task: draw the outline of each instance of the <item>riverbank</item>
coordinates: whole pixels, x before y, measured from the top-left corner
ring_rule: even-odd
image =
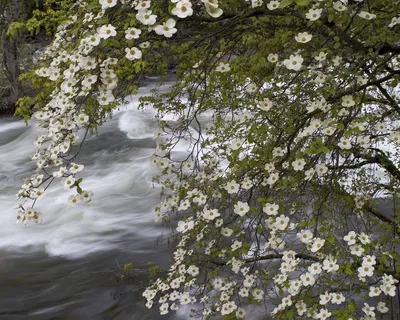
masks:
[[[13,104],[9,101],[10,99],[5,98],[7,97],[0,97],[0,118],[2,118],[13,117],[13,116],[15,112],[15,104]]]

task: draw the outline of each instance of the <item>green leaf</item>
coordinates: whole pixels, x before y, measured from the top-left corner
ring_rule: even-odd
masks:
[[[308,226],[310,224],[306,221],[301,221],[303,222],[298,223],[298,225],[300,228]]]
[[[110,46],[117,47],[121,47],[120,42],[115,39],[108,39],[108,43]]]
[[[309,0],[294,0],[297,5],[301,6],[305,6],[309,4]]]
[[[352,268],[351,270],[352,264],[353,263],[350,263],[346,264],[344,272],[348,275],[352,275],[353,273]]]
[[[294,313],[295,312],[291,309],[286,313],[286,317],[289,319],[293,319]]]
[[[83,191],[79,185],[77,185],[77,190],[78,194],[82,194],[83,192]]]
[[[322,146],[321,148],[320,146],[319,153],[326,153],[330,152],[330,149],[328,147],[324,146]]]
[[[133,267],[132,263],[127,263],[129,264],[124,264],[124,270],[131,270]]]
[[[288,6],[293,3],[294,0],[282,0],[280,3],[280,8],[284,8]]]

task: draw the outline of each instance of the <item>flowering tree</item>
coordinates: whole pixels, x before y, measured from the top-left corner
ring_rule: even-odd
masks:
[[[267,319],[373,319],[399,315],[400,215],[397,208],[400,174],[398,161],[400,146],[398,78],[400,74],[399,45],[400,8],[395,0],[336,1],[298,0],[267,1],[259,0],[173,0],[169,1],[97,0],[79,0],[69,9],[70,19],[59,27],[53,43],[47,49],[38,68],[28,76],[42,91],[34,100],[21,100],[18,112],[28,118],[32,112],[45,132],[34,141],[39,150],[31,157],[37,161],[38,172],[23,185],[17,196],[22,200],[17,221],[41,221],[40,212],[33,206],[52,182],[60,178],[66,189],[76,189],[77,194],[70,197],[70,205],[91,200],[92,192],[84,190],[78,175],[83,166],[73,162],[79,150],[77,131],[96,130],[128,94],[134,94],[142,76],[150,73],[165,74],[171,65],[177,66],[177,82],[166,95],[158,92],[142,99],[143,107],[150,105],[156,108],[161,130],[152,162],[160,168],[160,174],[153,179],[163,186],[164,199],[156,209],[157,218],[167,222],[173,215],[179,219],[174,235],[176,248],[171,266],[164,278],[155,279],[143,294],[149,308],[158,303],[161,315],[178,310],[182,305],[193,304],[193,314],[207,318],[220,315],[228,319],[245,319],[248,308],[258,305]],[[391,212],[380,212],[376,200],[384,196],[395,204]],[[189,144],[187,158],[177,157],[174,149],[181,140]],[[180,120],[166,122],[163,117],[172,114]]]

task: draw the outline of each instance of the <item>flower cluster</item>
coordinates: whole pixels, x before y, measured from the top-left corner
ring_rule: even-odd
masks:
[[[274,304],[265,310],[272,317],[327,319],[335,316],[350,319],[363,312],[365,319],[374,319],[376,310],[382,313],[390,311],[385,303],[395,296],[399,275],[394,267],[398,261],[398,243],[384,234],[395,234],[395,214],[389,217],[375,210],[375,199],[382,195],[395,196],[400,187],[397,159],[400,154],[400,135],[396,102],[399,98],[396,90],[399,62],[384,50],[398,50],[386,44],[398,40],[395,30],[398,23],[397,6],[380,10],[378,0],[373,7],[360,1],[355,4],[343,1],[265,1],[171,0],[167,3],[145,0],[100,0],[90,6],[82,0],[71,9],[70,20],[60,26],[52,44],[47,48],[34,75],[47,91],[39,97],[33,113],[42,131],[35,141],[37,150],[33,156],[39,170],[24,183],[17,196],[23,201],[19,208],[18,221],[41,221],[41,213],[33,207],[54,180],[59,180],[65,189],[77,191],[67,200],[70,206],[91,201],[94,193],[82,189],[79,174],[84,168],[78,161],[81,138],[102,124],[125,97],[137,89],[133,82],[138,82],[143,75],[166,72],[167,66],[178,64],[177,82],[167,94],[158,93],[143,99],[143,104],[155,106],[160,130],[156,137],[157,147],[151,160],[161,171],[153,180],[162,186],[164,197],[156,209],[157,220],[168,221],[172,214],[178,218],[172,237],[176,245],[171,266],[164,277],[155,279],[143,294],[149,309],[156,303],[162,316],[190,304],[198,308],[197,314],[206,317],[218,316],[247,317],[243,300],[255,305]],[[379,43],[379,37],[370,37],[366,30],[385,34],[385,43]],[[356,307],[354,300],[364,301]],[[184,151],[177,146],[184,142]]]

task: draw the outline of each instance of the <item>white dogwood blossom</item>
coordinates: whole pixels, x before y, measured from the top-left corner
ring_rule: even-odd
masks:
[[[66,16],[35,68],[28,77],[39,94],[34,98],[23,99],[19,108],[20,116],[36,118],[39,132],[33,142],[36,149],[31,158],[35,167],[16,194],[19,199],[17,222],[39,222],[48,218],[39,211],[54,180],[68,191],[68,205],[83,207],[96,196],[85,188],[84,169],[78,154],[86,139],[132,96],[136,95],[145,78],[156,75],[173,75],[177,82],[167,88],[156,88],[139,99],[139,107],[155,111],[151,124],[158,127],[149,148],[155,153],[148,157],[156,173],[151,182],[163,192],[159,204],[155,204],[156,220],[171,228],[172,264],[157,275],[143,294],[148,309],[154,307],[162,315],[194,309],[193,316],[250,319],[256,311],[268,318],[306,319],[372,319],[380,313],[392,313],[398,285],[398,217],[392,209],[381,212],[381,200],[395,205],[400,186],[399,172],[400,140],[398,101],[398,40],[399,8],[395,1],[239,0],[226,1],[210,0],[118,0],[80,1],[65,10]]]

